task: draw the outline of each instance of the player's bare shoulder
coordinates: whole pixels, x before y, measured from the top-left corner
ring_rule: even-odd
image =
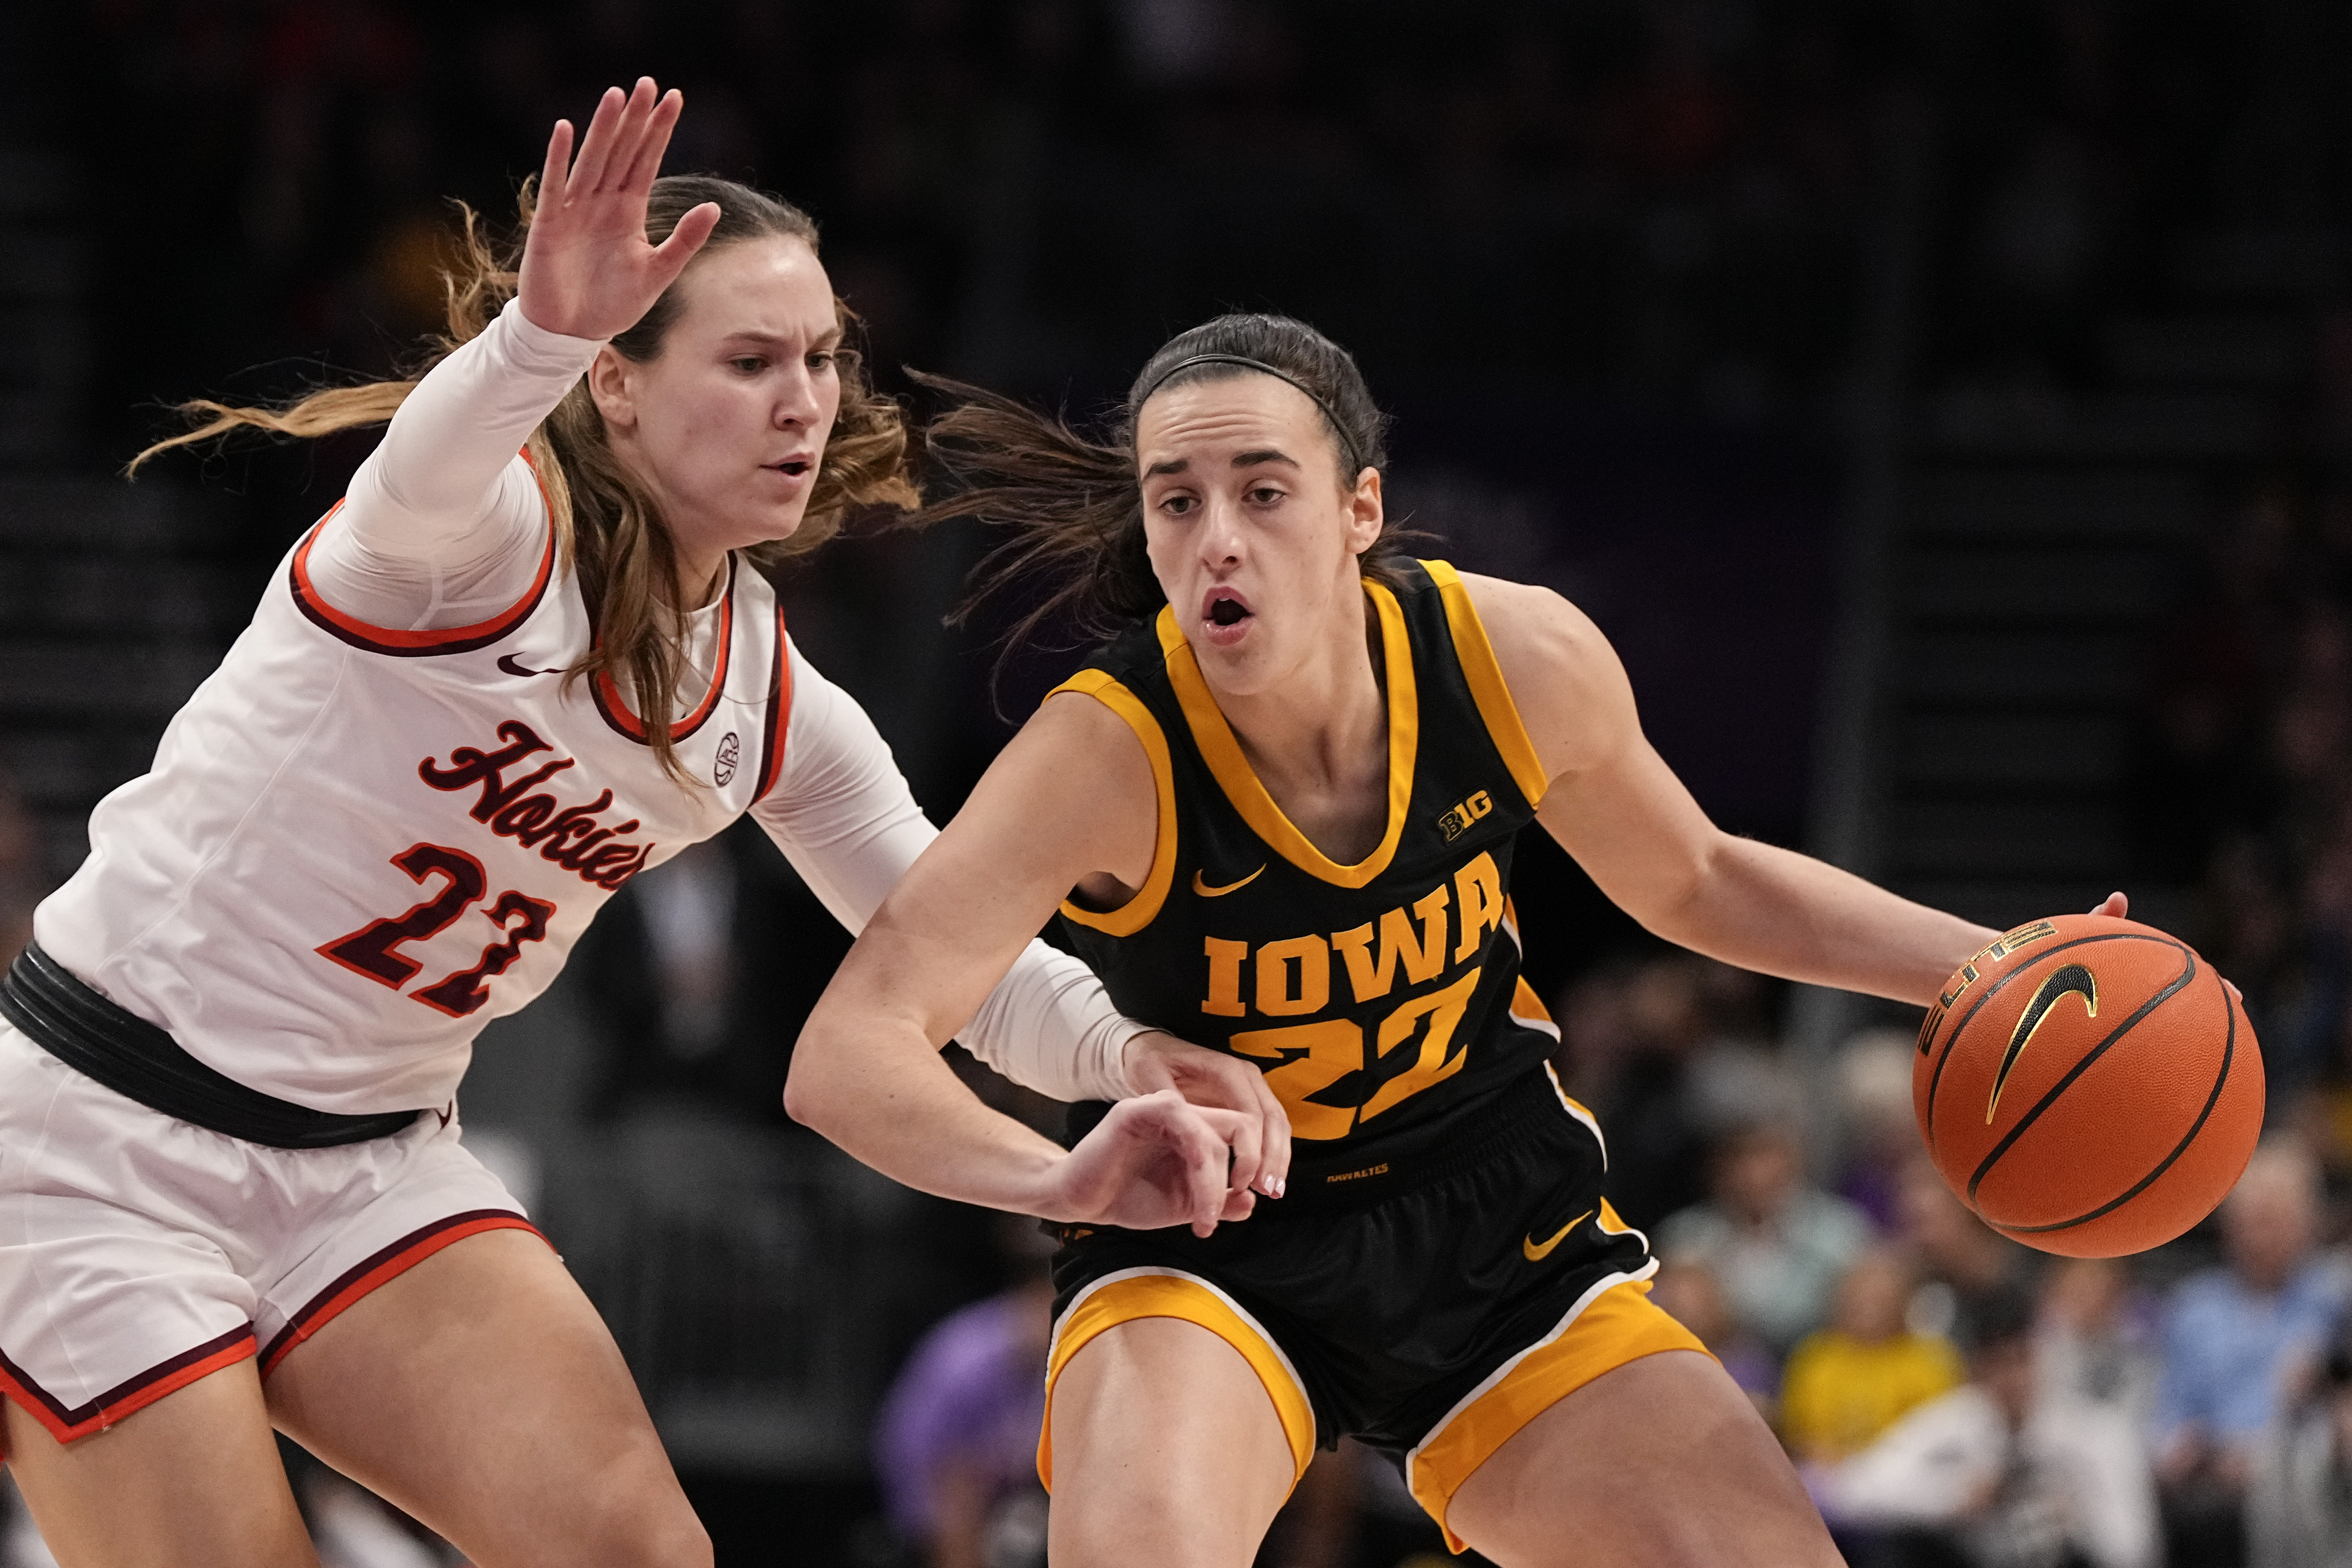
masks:
[[[1056,823],[1054,832],[1033,843],[1033,854],[1058,864],[1068,859],[1078,874],[1108,873],[1130,887],[1139,884],[1154,854],[1160,796],[1154,765],[1136,730],[1111,705],[1084,691],[1064,689],[1049,696],[992,763],[978,794],[1018,803],[1024,820]]]
[[[1550,777],[1589,767],[1609,757],[1639,731],[1632,693],[1622,664],[1604,633],[1580,608],[1552,589],[1466,572],[1461,574],[1528,737]]]
[[[1138,800],[1149,802],[1153,791],[1153,774],[1146,751],[1132,727],[1108,703],[1087,692],[1066,686],[1049,695],[1022,728],[1016,740],[1047,754],[1066,768],[1084,771],[1087,788],[1130,786]]]

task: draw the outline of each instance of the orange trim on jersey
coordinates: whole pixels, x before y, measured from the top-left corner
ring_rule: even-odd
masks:
[[[756,804],[771,791],[780,775],[788,733],[793,690],[782,603],[779,601],[776,607],[776,637],[772,664],[771,694],[762,726],[762,759],[752,802]]]
[[[520,626],[539,604],[552,577],[557,554],[551,502],[547,536],[538,570],[530,588],[513,605],[488,619],[464,626],[412,631],[378,627],[335,610],[313,586],[308,570],[309,554],[327,525],[345,503],[340,499],[296,548],[289,567],[289,583],[295,605],[308,619],[339,639],[369,652],[396,656],[422,656],[467,652],[501,641]],[[540,486],[543,502],[547,497],[545,483],[526,452],[525,458]]]
[[[1144,884],[1125,904],[1108,912],[1088,911],[1066,899],[1059,911],[1069,920],[1117,937],[1131,936],[1144,928],[1159,913],[1172,884],[1177,846],[1177,816],[1171,758],[1164,733],[1156,717],[1135,695],[1106,672],[1087,668],[1050,691],[1047,697],[1068,692],[1091,695],[1123,719],[1143,746],[1153,775],[1157,800],[1156,837],[1152,861]]]
[[[500,1210],[475,1210],[454,1214],[404,1237],[356,1264],[297,1311],[262,1354],[261,1376],[269,1376],[287,1354],[361,1299],[440,1250],[467,1237],[497,1229],[519,1229],[540,1235],[535,1227],[520,1214]]]
[[[1446,1522],[1451,1500],[1476,1468],[1538,1415],[1587,1384],[1634,1360],[1661,1352],[1681,1350],[1708,1354],[1695,1334],[1648,1299],[1649,1280],[1619,1275],[1594,1287],[1545,1338],[1503,1364],[1440,1421],[1407,1456],[1407,1482],[1414,1497],[1440,1525],[1452,1550],[1460,1553],[1466,1546]]]
[[[1439,559],[1420,562],[1439,588],[1457,659],[1488,733],[1529,806],[1539,806],[1549,789],[1549,780],[1511,696],[1468,590],[1453,566]]]
[[[1312,1459],[1316,1437],[1316,1416],[1295,1367],[1265,1329],[1229,1295],[1202,1279],[1172,1270],[1141,1268],[1108,1274],[1081,1291],[1055,1324],[1046,1376],[1046,1411],[1037,1453],[1038,1475],[1050,1494],[1052,1488],[1052,1407],[1054,1385],[1067,1363],[1095,1337],[1123,1323],[1155,1317],[1175,1318],[1202,1327],[1234,1348],[1256,1373],[1280,1420],[1295,1462],[1294,1486]]]
[[[35,1417],[61,1445],[102,1429],[215,1372],[254,1355],[256,1348],[252,1325],[247,1323],[170,1358],[113,1387],[97,1399],[71,1408],[54,1398],[4,1354],[0,1354],[0,1393]]]
[[[733,612],[737,563],[735,556],[730,552],[726,587],[722,596],[717,640],[718,650],[709,688],[696,708],[669,726],[672,742],[682,740],[695,733],[711,716],[724,689],[731,658]],[[610,727],[630,739],[646,744],[647,732],[641,719],[629,709],[625,700],[607,670],[599,669],[592,678],[591,688],[596,707]]]
[[[1341,866],[1324,854],[1288,819],[1259,780],[1201,673],[1195,654],[1178,624],[1172,604],[1162,609],[1155,624],[1171,684],[1199,749],[1224,794],[1256,834],[1285,859],[1320,880],[1347,888],[1363,888],[1388,868],[1401,838],[1410,805],[1417,750],[1419,708],[1414,667],[1402,613],[1393,594],[1383,585],[1366,579],[1363,586],[1374,605],[1381,627],[1388,691],[1388,819],[1384,837],[1367,858],[1353,865]]]

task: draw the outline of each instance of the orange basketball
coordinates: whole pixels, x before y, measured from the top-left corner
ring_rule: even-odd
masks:
[[[2259,1049],[2242,1009],[2216,971],[2190,948],[2165,933],[2127,920],[2076,914],[2034,922],[2007,933],[1957,971],[1922,1024],[1914,1067],[1914,1107],[1929,1151],[1949,1187],[1999,1232],[2047,1252],[2086,1257],[2120,1256],[2156,1247],[2179,1236],[2212,1211],[2243,1171],[2262,1129],[2265,1086]]]

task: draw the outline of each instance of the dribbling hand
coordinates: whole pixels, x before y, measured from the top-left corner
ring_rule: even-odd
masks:
[[[609,88],[600,101],[574,160],[572,122],[559,120],[551,136],[520,268],[520,293],[522,310],[532,323],[547,330],[578,338],[608,339],[635,326],[702,246],[721,215],[718,204],[704,203],[685,214],[661,246],[645,238],[648,196],[683,101],[676,89],[657,98],[654,79],[642,77],[629,94]]]
[[[1192,1104],[1172,1088],[1118,1102],[1097,1126],[1054,1166],[1035,1212],[1067,1222],[1099,1224],[1147,1230],[1189,1223],[1195,1235],[1206,1238],[1221,1221],[1245,1219],[1256,1200],[1248,1188],[1229,1185],[1228,1171],[1236,1160],[1257,1161],[1257,1124],[1255,1115]]]
[[[1234,1188],[1249,1188],[1275,1199],[1285,1196],[1292,1138],[1286,1112],[1258,1068],[1224,1053],[1208,1050],[1156,1030],[1132,1037],[1126,1048],[1125,1066],[1129,1082],[1139,1094],[1173,1089],[1192,1104],[1234,1112],[1256,1120],[1255,1160],[1244,1160],[1238,1145],[1229,1182]]]

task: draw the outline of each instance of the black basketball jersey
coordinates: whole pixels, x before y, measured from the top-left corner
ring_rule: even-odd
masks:
[[[1354,866],[1329,861],[1286,819],[1258,780],[1205,683],[1171,609],[1110,643],[1059,690],[1087,693],[1119,713],[1143,743],[1157,781],[1159,830],[1152,865],[1137,896],[1114,912],[1061,906],[1068,945],[1092,966],[1122,1011],[1174,1035],[1256,1061],[1288,1113],[1295,1139],[1293,1192],[1382,1174],[1391,1160],[1424,1151],[1464,1114],[1549,1057],[1559,1033],[1521,974],[1521,949],[1507,894],[1516,831],[1533,817],[1546,783],[1465,588],[1448,564],[1406,562],[1402,591],[1365,581],[1379,629],[1388,707],[1388,817],[1383,839]]]

